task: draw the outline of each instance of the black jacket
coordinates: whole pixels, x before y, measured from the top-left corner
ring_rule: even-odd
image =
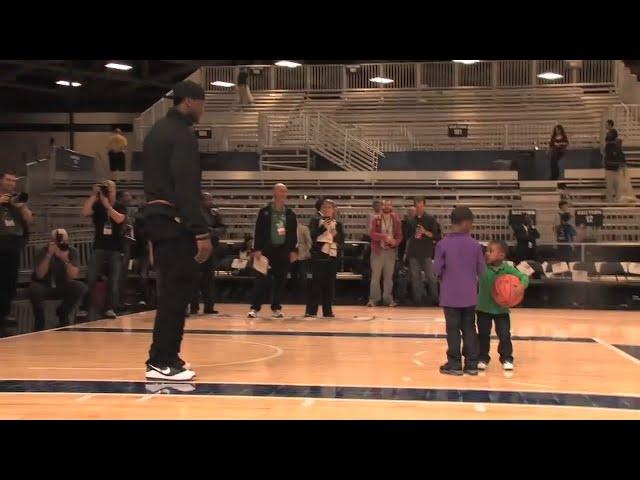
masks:
[[[526,231],[523,224],[516,224],[512,226],[517,242],[518,246],[524,246],[528,247],[529,241],[532,245],[532,247],[536,247],[536,242],[540,235],[536,227],[530,226]]]
[[[434,216],[424,213],[421,217],[415,216],[408,224],[406,240],[408,244],[406,250],[407,258],[419,258],[417,259],[433,258],[436,243],[441,240],[442,234],[440,225]],[[430,238],[425,236],[420,239],[414,239],[418,225],[422,225],[424,229],[432,233],[434,237]]]
[[[271,203],[259,210],[255,228],[254,241],[254,250],[259,251],[268,250],[273,246],[271,242]],[[285,206],[286,228],[285,246],[288,252],[293,252],[297,251],[297,220],[296,215],[291,208]]]
[[[147,205],[145,212],[146,216],[157,215],[165,215],[172,218],[177,217],[187,229],[197,235],[209,231],[201,210],[201,166],[197,139],[190,119],[173,107],[162,120],[157,121],[144,140],[143,151],[143,168],[144,188],[147,202],[158,200],[165,200],[173,204],[174,208],[168,206],[156,204]]]
[[[314,216],[311,220],[309,226],[310,236],[312,240],[311,254],[313,259],[325,259],[330,256],[321,251],[324,243],[316,241],[319,236],[327,230],[322,223],[322,218],[319,216]],[[338,255],[341,252],[345,237],[342,223],[336,220],[336,234],[334,237],[334,241],[338,247]]]

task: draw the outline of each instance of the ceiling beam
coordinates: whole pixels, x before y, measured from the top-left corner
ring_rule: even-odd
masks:
[[[63,91],[59,89],[33,86],[24,84],[16,83],[0,82],[0,87],[18,89],[31,91],[43,93],[54,94],[58,95],[63,93]]]
[[[80,69],[73,69],[74,74],[84,77],[128,83],[133,84],[137,84],[141,86],[152,86],[169,90],[172,88],[172,85],[165,83],[154,81],[150,79],[141,79],[131,76],[106,73],[101,73]],[[8,60],[3,62],[31,68],[35,70],[38,69],[66,74],[69,72],[69,68],[65,67],[39,63],[34,61],[14,60]]]

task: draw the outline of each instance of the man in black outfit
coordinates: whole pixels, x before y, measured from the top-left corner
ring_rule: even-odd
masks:
[[[87,285],[77,280],[79,273],[79,255],[77,249],[69,244],[69,237],[65,229],[57,229],[52,232],[50,243],[41,249],[36,256],[32,282],[28,292],[35,318],[35,330],[40,331],[45,327],[44,300],[63,300],[56,312],[60,326],[69,325],[69,315],[87,292]]]
[[[426,296],[422,272],[429,287],[429,293],[434,304],[438,304],[438,284],[433,271],[433,260],[435,245],[441,238],[441,227],[435,218],[425,212],[425,197],[415,197],[414,202],[416,214],[409,224],[406,232],[407,238],[406,256],[408,260],[412,292],[414,302],[416,306],[424,304]]]
[[[271,304],[272,318],[283,318],[280,302],[291,263],[295,262],[297,258],[297,219],[295,213],[285,205],[288,193],[287,187],[280,183],[274,186],[273,201],[259,211],[255,229],[254,242],[254,262],[259,261],[263,255],[269,260],[269,270],[266,275],[256,271],[256,277],[251,308],[248,314],[248,318],[256,318],[266,296],[269,292],[269,278],[272,277],[273,295]]]
[[[540,235],[530,216],[524,213],[521,223],[517,223],[512,226],[517,243],[515,253],[515,258],[518,263],[525,260],[532,260],[537,261],[537,241],[540,237]]]
[[[175,85],[172,96],[174,104],[165,117],[157,122],[145,138],[143,148],[143,170],[144,186],[147,203],[145,207],[145,231],[152,243],[155,267],[159,277],[159,291],[152,343],[146,365],[146,378],[164,380],[191,380],[195,375],[189,364],[182,360],[179,355],[184,330],[186,310],[198,278],[198,266],[206,261],[213,252],[209,231],[201,210],[201,166],[197,139],[193,126],[203,114],[205,96],[204,91],[198,84],[185,80]]]
[[[11,305],[16,292],[21,250],[26,243],[28,235],[28,227],[33,219],[33,215],[21,197],[14,194],[17,178],[13,172],[0,172],[0,336],[4,335],[3,330],[16,320],[10,317]]]
[[[210,231],[212,244],[214,248],[214,253],[210,256],[208,260],[200,264],[200,270],[199,281],[191,301],[190,314],[194,315],[199,313],[199,298],[201,292],[202,294],[205,314],[218,314],[219,312],[214,309],[215,297],[215,281],[214,274],[216,266],[216,250],[218,246],[220,237],[224,235],[226,228],[222,221],[222,217],[217,209],[214,208],[213,197],[208,192],[202,193],[202,209],[203,215]]]

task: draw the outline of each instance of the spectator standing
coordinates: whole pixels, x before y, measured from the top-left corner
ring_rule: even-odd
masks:
[[[252,304],[247,318],[256,318],[266,297],[272,288],[272,297],[271,302],[272,318],[283,318],[281,301],[290,265],[297,260],[297,219],[293,210],[286,206],[288,191],[286,185],[279,183],[274,186],[273,199],[270,203],[259,211],[255,229],[253,263],[262,262],[262,256],[267,257],[269,270],[265,276],[256,270]]]
[[[26,204],[26,199],[22,196],[15,194],[17,178],[14,172],[0,171],[0,336],[4,335],[3,330],[10,324],[15,324],[15,319],[10,316],[12,302],[16,293],[21,251],[28,241],[29,227],[33,220],[33,214]]]
[[[219,211],[214,206],[214,201],[212,195],[205,191],[201,196],[201,205],[202,213],[209,230],[213,247],[213,252],[208,260],[200,264],[199,281],[190,305],[190,314],[197,314],[199,311],[199,298],[201,293],[203,301],[205,314],[218,314],[219,312],[214,308],[215,304],[216,289],[215,284],[215,272],[218,262],[217,252],[220,242],[220,237],[224,236],[226,229]]]
[[[126,150],[128,146],[128,142],[121,129],[116,128],[109,139],[107,146],[110,171],[124,171],[126,164]]]
[[[253,97],[251,93],[250,88],[248,84],[249,73],[247,68],[241,68],[237,80],[237,90],[238,92],[240,105],[244,106],[253,103]]]
[[[398,247],[402,239],[402,232],[401,223],[398,217],[393,211],[392,201],[386,198],[382,203],[381,213],[373,218],[370,224],[371,252],[371,277],[369,301],[367,306],[371,307],[375,306],[382,300],[384,305],[392,307],[397,306],[392,296],[393,288],[393,279],[396,261],[398,257]],[[384,292],[381,294],[380,282],[383,278]]]
[[[88,308],[92,313],[91,317],[95,317],[95,287],[99,277],[106,265],[108,270],[108,291],[103,313],[106,318],[116,318],[116,312],[120,307],[119,297],[120,279],[122,268],[124,229],[126,217],[126,208],[116,201],[116,184],[111,180],[94,186],[91,194],[84,203],[82,211],[86,217],[91,217],[94,225],[94,237],[93,252],[89,263],[87,279],[88,289]]]
[[[441,240],[441,227],[435,218],[425,212],[425,197],[416,197],[413,202],[417,213],[410,223],[407,233],[407,249],[406,256],[409,263],[409,269],[413,298],[415,305],[420,305],[424,303],[426,297],[425,286],[422,276],[423,272],[429,288],[429,293],[433,302],[437,305],[439,298],[437,281],[433,269],[433,256],[436,243]]]
[[[537,240],[541,237],[532,219],[529,215],[525,214],[522,218],[522,222],[512,226],[517,243],[516,246],[515,257],[517,262],[525,260],[537,260]]]
[[[569,143],[568,138],[562,125],[556,125],[553,130],[549,144],[550,172],[551,170],[550,180],[558,180],[560,175],[560,169],[559,162],[564,156]]]

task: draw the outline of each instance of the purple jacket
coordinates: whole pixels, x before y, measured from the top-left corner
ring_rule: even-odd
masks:
[[[448,233],[436,246],[434,261],[434,273],[440,281],[440,305],[444,307],[473,307],[477,305],[478,293],[478,278],[484,271],[486,267],[481,245],[466,233]]]

